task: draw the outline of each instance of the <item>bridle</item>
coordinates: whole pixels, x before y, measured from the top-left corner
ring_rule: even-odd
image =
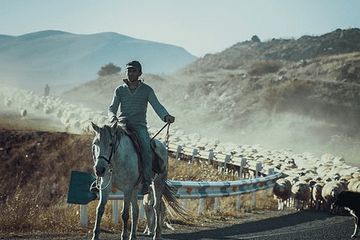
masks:
[[[101,177],[96,176],[96,188],[100,191],[105,189],[109,186],[112,179],[112,167],[111,160],[113,156],[115,153],[116,139],[117,139],[115,134],[112,134],[111,146],[111,150],[110,155],[108,158],[102,155],[98,156],[97,159],[99,159],[101,158],[106,161],[109,166],[109,170],[108,170],[110,174],[110,178],[108,182],[104,188],[101,188]],[[93,158],[96,159],[94,153],[93,151]]]

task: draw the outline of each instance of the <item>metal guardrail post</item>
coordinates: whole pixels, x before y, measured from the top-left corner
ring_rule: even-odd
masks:
[[[268,171],[268,175],[272,175],[275,174],[275,169],[273,168],[269,168]],[[267,190],[267,194],[269,194],[269,195],[273,193],[273,188],[268,188]]]
[[[189,207],[189,199],[182,199],[181,202],[184,210],[187,211]]]
[[[236,210],[239,210],[241,207],[241,195],[237,195],[236,198]]]
[[[247,159],[246,158],[242,158],[241,161],[240,169],[239,178],[245,178],[245,176],[244,169],[247,163]]]
[[[227,168],[227,165],[230,161],[231,160],[231,156],[230,155],[226,155],[224,161],[224,166],[223,167],[225,172]]]
[[[255,176],[253,177],[258,178],[262,169],[262,164],[261,162],[257,162],[256,165]],[[252,207],[255,208],[256,208],[256,192],[253,192],[252,195]]]
[[[88,214],[87,207],[88,209],[87,205],[80,205],[80,223],[81,227],[87,228],[88,224]]]
[[[205,203],[206,199],[204,198],[200,198],[198,202],[198,215],[201,215],[204,211],[205,207]]]
[[[214,200],[214,212],[219,212],[220,210],[220,201],[218,197],[217,196]]]
[[[191,162],[188,163],[190,163],[194,162],[195,157],[198,155],[198,149],[194,148],[192,153]]]
[[[119,200],[114,200],[110,201],[112,202],[112,221],[115,225],[116,224],[118,223],[119,215]]]
[[[210,151],[209,149],[208,162],[210,164],[212,160],[213,160],[215,155],[214,156],[214,151],[211,149]]]
[[[182,150],[182,146],[180,145],[177,146],[177,147],[175,159],[178,160],[180,160],[180,154]]]

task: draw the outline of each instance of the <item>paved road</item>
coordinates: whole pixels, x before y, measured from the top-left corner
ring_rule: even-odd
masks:
[[[191,239],[201,239],[205,240],[216,239],[240,239],[283,240],[335,240],[349,239],[353,231],[353,221],[351,216],[335,216],[324,213],[305,211],[282,216],[259,221],[233,225],[224,227],[179,234],[165,234],[163,238],[167,240],[178,239],[188,240]]]
[[[218,239],[231,240],[240,239],[247,240],[338,240],[350,239],[354,227],[352,217],[348,216],[336,216],[325,213],[321,213],[309,211],[303,211],[257,221],[234,224],[219,224],[211,228],[204,228],[176,225],[176,231],[166,230],[163,236],[163,240],[190,240],[194,239],[209,240],[220,240]],[[68,239],[73,240],[78,240],[91,239],[91,232],[84,234],[76,234],[72,233],[66,234],[49,234],[43,233],[38,235],[5,237],[0,237],[0,239],[43,240],[43,239],[62,240]],[[103,232],[100,239],[114,240],[120,238],[120,232],[115,233],[109,233]],[[138,234],[138,240],[150,240],[152,238]]]

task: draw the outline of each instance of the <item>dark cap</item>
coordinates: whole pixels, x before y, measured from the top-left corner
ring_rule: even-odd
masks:
[[[142,70],[142,67],[140,63],[141,62],[136,61],[132,61],[126,64],[126,69],[130,68],[134,68],[137,69],[141,74]]]

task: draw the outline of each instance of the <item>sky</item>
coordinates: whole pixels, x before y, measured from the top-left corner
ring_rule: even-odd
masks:
[[[81,34],[88,34],[102,32],[115,32],[136,38],[171,44],[182,47],[194,55],[200,57],[206,54],[219,52],[241,41],[249,40],[253,35],[257,35],[262,40],[268,40],[274,38],[298,38],[304,35],[320,35],[334,30],[338,28],[360,28],[360,0],[219,0],[139,0],[135,1],[113,0],[0,0],[0,34],[11,35],[20,35],[32,32],[52,29]]]

